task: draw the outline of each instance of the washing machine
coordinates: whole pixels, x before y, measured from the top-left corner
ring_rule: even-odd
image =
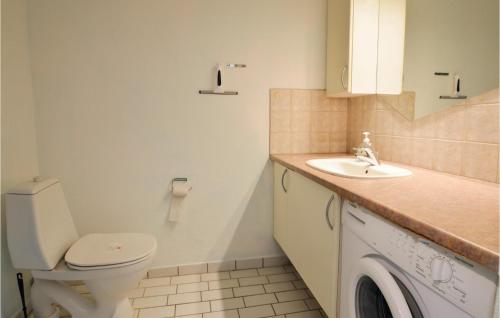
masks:
[[[410,232],[396,226],[369,211],[346,200],[343,205],[342,216],[342,247],[340,305],[340,318],[471,318],[492,318],[494,313],[498,275],[477,264],[457,255],[446,249]]]

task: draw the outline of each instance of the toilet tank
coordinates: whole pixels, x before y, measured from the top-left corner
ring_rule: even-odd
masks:
[[[60,183],[57,179],[34,179],[34,181],[21,184],[8,191],[6,195],[6,222],[8,246],[13,266],[19,269],[42,270],[50,270],[54,268],[72,244],[79,238]]]

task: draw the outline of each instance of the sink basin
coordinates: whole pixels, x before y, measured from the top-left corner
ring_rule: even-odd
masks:
[[[408,176],[413,175],[411,171],[406,169],[385,164],[382,164],[378,166],[374,166],[355,158],[333,158],[329,159],[317,159],[309,160],[305,163],[311,167],[324,172],[339,176],[351,178],[373,179],[382,178],[391,178]]]

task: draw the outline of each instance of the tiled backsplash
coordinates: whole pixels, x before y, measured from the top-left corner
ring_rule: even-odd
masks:
[[[499,90],[494,90],[455,106],[414,121],[410,121],[406,119],[390,106],[390,96],[368,96],[351,98],[348,107],[348,133],[347,144],[349,150],[361,142],[361,131],[372,131],[372,138],[375,148],[381,159],[425,168],[458,175],[494,182],[498,182],[499,132]]]
[[[339,99],[327,98],[324,90],[306,90],[272,89],[270,95],[270,153],[342,153],[346,152],[347,132],[347,99]]]
[[[370,131],[375,148],[381,159],[488,181],[499,182],[499,111],[500,105],[499,90],[494,90],[455,106],[414,121],[409,121],[390,105],[397,96],[366,96],[347,99],[326,98],[324,90],[300,90],[272,89],[271,94],[270,153],[303,153],[350,152],[351,148],[360,144],[362,131]]]

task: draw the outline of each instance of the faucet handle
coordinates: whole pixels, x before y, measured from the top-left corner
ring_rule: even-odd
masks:
[[[363,148],[359,147],[353,147],[352,149],[353,151],[355,156],[359,156],[363,155],[363,150],[364,152]]]

